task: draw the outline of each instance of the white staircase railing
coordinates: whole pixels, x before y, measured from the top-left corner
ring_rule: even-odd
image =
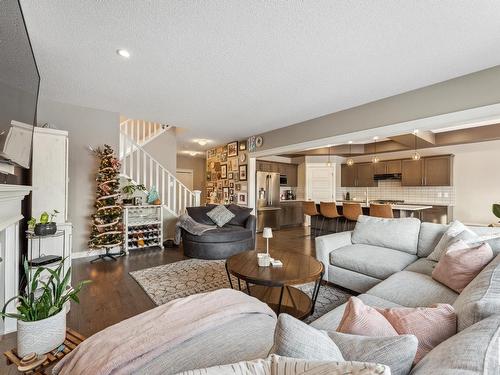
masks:
[[[163,206],[173,214],[177,216],[181,215],[187,207],[199,205],[200,195],[190,190],[183,184],[171,173],[166,169],[134,140],[127,135],[121,132],[120,141],[120,150],[128,150],[128,152],[121,157],[121,171],[123,175],[129,178],[136,184],[143,184],[148,191],[154,186],[157,190],[161,199]]]
[[[140,120],[128,119],[120,123],[120,143],[123,137],[127,137],[140,146],[143,146],[159,136],[169,129],[171,129],[169,125],[153,122]],[[120,160],[132,151],[128,148],[120,148]]]

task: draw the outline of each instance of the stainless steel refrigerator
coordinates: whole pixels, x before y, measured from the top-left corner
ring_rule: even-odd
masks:
[[[272,172],[257,172],[256,185],[256,195],[257,203],[256,201],[257,213],[257,231],[261,232],[264,227],[270,227],[276,230],[280,230],[280,215],[281,211],[280,204],[280,174]]]

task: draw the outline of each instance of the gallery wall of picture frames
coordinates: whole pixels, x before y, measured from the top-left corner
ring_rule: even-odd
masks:
[[[248,149],[246,140],[231,142],[227,144],[213,148],[207,151],[206,166],[206,203],[212,203],[228,204],[233,203],[245,206],[247,205],[247,177]]]

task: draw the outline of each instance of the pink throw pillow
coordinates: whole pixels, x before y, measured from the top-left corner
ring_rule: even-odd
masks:
[[[417,352],[415,357],[414,364],[418,363],[429,351],[439,344],[455,334],[457,330],[457,319],[455,311],[451,305],[445,304],[437,304],[430,307],[404,308],[390,308],[386,309],[376,308],[392,325],[398,334],[412,334],[416,336],[418,340]]]
[[[359,299],[355,297],[351,297],[348,301],[341,321],[337,329],[338,332],[366,336],[397,336],[398,332],[393,327],[389,321],[379,312],[375,309],[366,305]]]
[[[432,273],[432,277],[439,282],[460,293],[481,271],[493,258],[493,252],[489,244],[484,243],[476,247],[471,248],[462,240],[458,240],[450,245],[435,267]]]

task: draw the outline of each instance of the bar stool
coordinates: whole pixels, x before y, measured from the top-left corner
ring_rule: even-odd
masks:
[[[311,225],[310,234],[308,235],[313,235],[311,236],[315,237],[317,232],[317,227],[313,232],[312,227],[312,221],[313,217],[319,216],[319,212],[317,210],[316,203],[313,201],[304,201],[303,204],[303,214],[311,217]]]
[[[391,205],[387,204],[370,204],[370,216],[384,218],[393,218],[393,211]]]
[[[325,220],[336,219],[336,223],[335,232],[338,232],[338,227],[340,218],[344,217],[343,216],[339,214],[337,208],[337,204],[334,202],[320,202],[320,214],[323,216],[322,221],[320,229],[320,236],[322,233],[322,231]]]
[[[343,215],[346,220],[345,219],[345,223],[344,230],[345,230],[349,228],[349,223],[356,222],[357,222],[358,217],[363,214],[361,204],[359,203],[352,203],[344,202],[343,205]]]

